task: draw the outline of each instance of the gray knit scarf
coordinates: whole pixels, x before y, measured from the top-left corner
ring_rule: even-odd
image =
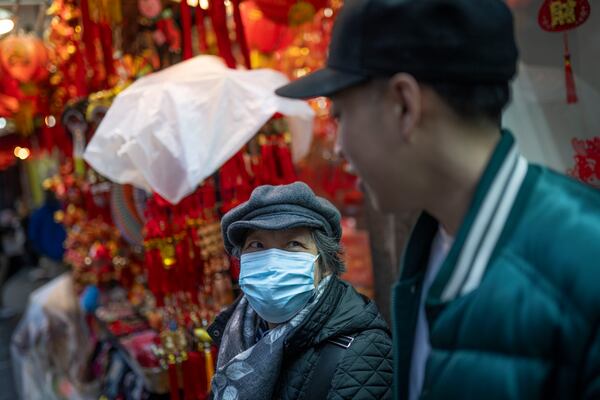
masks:
[[[219,350],[217,369],[212,381],[213,398],[219,400],[266,400],[272,398],[282,365],[285,339],[290,332],[303,321],[306,316],[317,303],[322,295],[331,277],[326,277],[319,283],[312,301],[291,320],[267,332],[261,339],[257,341],[257,329],[262,320],[252,308],[245,297],[240,300],[227,324]]]

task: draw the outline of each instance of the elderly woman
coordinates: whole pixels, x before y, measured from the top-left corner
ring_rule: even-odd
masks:
[[[216,373],[212,382],[213,398],[218,399],[379,399],[391,397],[392,359],[390,332],[373,302],[356,292],[352,286],[340,280],[339,275],[345,268],[340,256],[340,215],[336,208],[326,200],[316,196],[306,184],[298,182],[282,186],[262,186],[255,189],[248,201],[229,212],[221,220],[226,249],[241,261],[240,284],[243,294],[234,304],[218,316],[209,331],[219,349]]]

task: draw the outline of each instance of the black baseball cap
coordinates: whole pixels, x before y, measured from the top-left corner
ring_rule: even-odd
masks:
[[[510,81],[516,73],[518,52],[514,36],[513,14],[503,0],[346,0],[334,24],[326,67],[276,90],[277,94],[284,97],[304,99],[321,96],[330,96],[342,90],[376,77],[390,76],[399,72],[409,73],[419,80],[427,82],[482,83],[502,83]]]

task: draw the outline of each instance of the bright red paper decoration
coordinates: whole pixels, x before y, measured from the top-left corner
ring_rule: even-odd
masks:
[[[600,136],[588,139],[582,139],[572,138],[572,145],[575,151],[574,158],[575,164],[574,168],[569,170],[568,173],[575,178],[596,188],[600,189]]]
[[[572,69],[571,58],[566,31],[576,28],[585,22],[588,18],[591,12],[591,8],[588,0],[545,0],[539,11],[538,18],[538,22],[542,29],[551,32],[563,32],[564,52],[565,77],[567,93],[567,103],[572,104],[578,101],[576,90],[575,82]]]

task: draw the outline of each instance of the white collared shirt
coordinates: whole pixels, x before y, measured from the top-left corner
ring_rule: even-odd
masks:
[[[454,242],[454,238],[449,235],[441,226],[432,243],[431,251],[421,293],[418,318],[414,341],[410,373],[409,390],[409,400],[417,400],[421,392],[424,379],[426,363],[430,350],[430,346],[428,325],[425,310],[425,300],[428,292],[438,272]]]

